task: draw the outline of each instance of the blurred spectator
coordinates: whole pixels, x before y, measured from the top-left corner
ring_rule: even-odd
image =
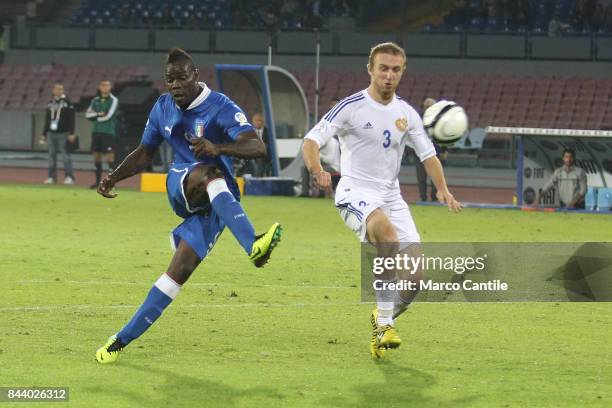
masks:
[[[562,32],[564,32],[568,30],[570,26],[569,25],[558,20],[557,16],[553,16],[548,25],[548,36],[550,37],[554,37],[558,35]]]
[[[603,28],[605,32],[609,32],[612,33],[612,4],[611,4],[606,7],[606,11]]]
[[[571,149],[565,149],[563,152],[563,166],[555,170],[551,178],[541,190],[537,196],[536,205],[539,205],[541,196],[553,188],[557,189],[559,195],[560,205],[561,208],[575,209],[585,209],[585,202],[584,200],[587,189],[587,177],[585,172],[582,168],[575,166],[575,152]]]
[[[565,31],[596,31],[607,32],[612,31],[612,2],[608,0],[588,0],[560,1],[545,3],[533,0],[455,0],[454,6],[444,18],[443,27],[454,29],[498,30],[502,31],[513,30],[526,30],[547,31],[551,37]]]
[[[576,2],[570,16],[570,22],[574,29],[578,31],[590,30],[592,26],[592,22],[593,14],[595,10],[595,0],[576,0]]]
[[[445,18],[444,23],[447,26],[452,28],[457,27],[464,28],[467,24],[470,19],[470,9],[469,11],[467,0],[455,0],[455,4],[453,8]]]
[[[265,124],[263,116],[261,113],[257,112],[252,116],[251,123],[255,129],[257,135],[264,143],[266,145],[267,153],[266,157],[259,158],[252,160],[254,165],[254,174],[258,177],[272,176],[272,153],[270,144],[269,131]]]
[[[56,182],[56,173],[57,153],[60,152],[63,160],[65,177],[64,184],[74,184],[74,177],[71,156],[67,149],[67,143],[76,143],[76,136],[74,135],[75,121],[75,113],[74,108],[64,93],[64,85],[58,82],[53,85],[52,98],[47,106],[42,141],[46,141],[48,146],[49,161],[48,168],[48,178],[43,182],[46,184],[52,184]]]
[[[324,170],[331,173],[332,183],[330,187],[324,190],[319,188],[315,181],[311,176],[305,165],[302,169],[302,196],[325,197],[332,197],[340,179],[340,156],[341,154],[339,140],[337,136],[333,136],[320,150],[320,159]],[[330,101],[329,110],[339,103],[340,99],[334,96]]]
[[[428,201],[427,194],[427,174],[423,164],[416,156],[416,173],[420,198],[421,201]],[[445,163],[448,153],[446,148],[440,146],[434,141],[433,143],[438,157],[442,165]],[[421,117],[429,107],[436,103],[436,100],[432,98],[427,98],[423,101]],[[432,180],[430,182],[431,196],[431,201],[437,201],[437,190]]]
[[[129,0],[118,0],[113,7],[102,7],[103,2],[88,1],[71,16],[72,21],[79,24],[94,24],[136,26],[181,26],[191,28],[200,28],[214,26],[221,27],[233,25],[241,27],[255,27],[305,29],[321,27],[324,19],[331,17],[355,17],[360,7],[368,1],[362,0],[252,0],[227,0],[223,7],[217,7],[213,1],[211,8],[195,2],[187,4],[168,0],[162,1],[154,9],[145,3],[134,3]],[[376,13],[386,10],[397,10],[397,0],[376,0],[386,6],[392,1],[392,7],[376,7]]]
[[[592,29],[594,32],[603,31],[605,25],[606,11],[603,3],[599,2],[596,7],[594,15],[592,21]]]

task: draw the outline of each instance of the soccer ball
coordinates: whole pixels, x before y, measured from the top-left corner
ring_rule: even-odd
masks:
[[[447,146],[452,144],[459,140],[468,130],[468,119],[464,109],[452,101],[441,100],[428,108],[425,112],[423,118],[423,123],[425,128],[428,133],[436,142],[442,146]]]

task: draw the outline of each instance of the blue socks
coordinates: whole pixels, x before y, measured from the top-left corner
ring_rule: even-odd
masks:
[[[219,178],[208,183],[207,189],[212,207],[215,212],[228,227],[249,256],[252,250],[252,246],[255,239],[255,233],[254,228],[240,204],[229,190],[225,179]]]
[[[126,325],[117,335],[118,339],[125,345],[142,335],[160,316],[165,308],[174,300],[180,290],[180,286],[164,273],[150,290],[144,302],[136,312],[132,318]]]

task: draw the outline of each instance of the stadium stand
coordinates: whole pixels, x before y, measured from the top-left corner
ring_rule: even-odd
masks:
[[[208,27],[279,27],[283,29],[299,29],[320,27],[325,19],[332,16],[345,17],[354,17],[362,0],[345,0],[328,2],[311,0],[305,1],[292,0],[282,1],[259,1],[251,2],[244,0],[180,0],[176,1],[164,0],[145,1],[137,0],[112,0],[103,2],[92,0],[85,0],[69,19],[72,24],[81,25],[116,26],[197,28]]]
[[[0,109],[40,110],[44,110],[49,99],[54,81],[61,81],[65,86],[66,93],[72,102],[78,103],[83,98],[89,98],[95,95],[98,82],[103,79],[108,79],[115,83],[119,83],[148,78],[149,73],[146,68],[136,66],[116,67],[88,66],[66,66],[54,64],[36,65],[19,65],[1,64],[0,69]]]
[[[612,32],[612,3],[607,0],[546,0],[542,1],[520,0],[515,1],[499,0],[456,0],[454,8],[446,15],[442,24],[437,27],[429,25],[425,28],[429,30],[439,29],[446,30],[465,30],[499,32],[522,32],[547,33],[551,35],[556,35],[562,32],[573,33]]]
[[[586,129],[612,129],[612,78],[566,77],[524,77],[501,75],[489,75],[481,76],[428,74],[416,75],[408,74],[400,85],[399,94],[418,108],[425,97],[454,100],[465,107],[470,119],[471,127],[484,127],[488,125]],[[116,83],[142,79],[151,80],[160,93],[165,91],[164,80],[152,80],[146,68],[137,66],[106,67],[94,66],[65,66],[53,64],[24,66],[4,64],[0,66],[0,109],[42,110],[46,105],[53,82],[62,81],[71,100],[77,102],[82,98],[89,98],[95,94],[98,81],[105,77]],[[367,72],[344,71],[321,71],[319,111],[324,114],[332,98],[347,96],[363,88],[368,83]],[[293,72],[305,91],[311,113],[314,107],[315,91],[314,72],[307,70]],[[257,100],[250,100],[247,95],[232,95],[241,102],[246,111],[251,113],[258,110]],[[201,79],[215,88],[216,84],[214,69],[201,69]]]

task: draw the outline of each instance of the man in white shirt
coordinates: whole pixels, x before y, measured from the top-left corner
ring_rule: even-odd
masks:
[[[342,176],[336,191],[335,204],[347,226],[353,230],[362,242],[368,242],[376,246],[379,257],[393,257],[400,251],[414,257],[420,256],[420,238],[407,205],[401,195],[398,178],[405,145],[413,148],[438,190],[437,195],[439,202],[446,204],[451,211],[459,212],[462,206],[448,190],[441,165],[432,143],[426,135],[420,116],[412,107],[395,94],[405,68],[406,58],[404,50],[394,43],[382,43],[372,48],[367,67],[371,80],[369,87],[342,100],[324,116],[322,120],[304,137],[303,154],[306,166],[321,188],[327,188],[331,181],[330,174],[321,167],[319,151],[334,135],[338,136],[340,144]],[[394,327],[394,318],[404,312],[419,291],[376,291],[377,306],[372,313],[371,320],[373,332],[370,347],[373,358],[382,358],[386,349],[399,347],[401,341]],[[383,278],[392,283],[398,279],[396,270],[386,270]],[[422,271],[414,270],[407,279],[419,281],[422,277]]]

